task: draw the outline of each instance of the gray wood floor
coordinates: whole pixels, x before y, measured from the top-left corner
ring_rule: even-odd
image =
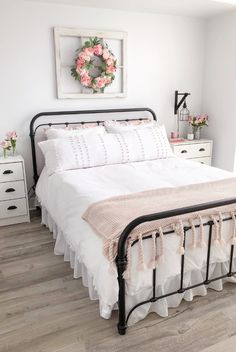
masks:
[[[225,285],[225,290],[219,293],[212,291],[205,297],[196,298],[190,303],[183,302],[178,309],[172,309],[168,318],[161,318],[153,314],[129,329],[127,335],[122,337],[118,335],[115,328],[117,313],[109,320],[104,320],[99,317],[99,310],[97,301],[89,301],[87,289],[82,286],[81,280],[74,280],[69,264],[64,262],[62,257],[53,255],[53,243],[52,236],[46,228],[40,225],[40,219],[38,214],[34,212],[31,224],[22,224],[0,228],[0,352],[65,352],[122,351],[149,352],[153,351],[170,352],[207,352],[236,351],[236,309],[236,286],[232,284]]]

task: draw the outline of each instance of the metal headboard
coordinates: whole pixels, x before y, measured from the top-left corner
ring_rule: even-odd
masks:
[[[35,187],[39,177],[38,173],[36,152],[35,139],[36,133],[39,127],[48,126],[50,127],[54,125],[58,126],[61,125],[65,125],[66,127],[70,125],[89,124],[102,124],[105,120],[91,121],[77,121],[55,122],[50,122],[36,124],[38,123],[36,122],[39,118],[48,116],[51,117],[55,116],[88,115],[98,114],[121,113],[143,112],[147,112],[151,114],[153,119],[157,120],[155,112],[149,108],[123,108],[121,109],[113,109],[91,110],[67,111],[42,112],[35,115],[32,119],[30,123],[30,134],[32,154],[33,169],[34,187]],[[133,119],[119,119],[119,121],[144,120],[147,120],[147,118],[137,118]]]

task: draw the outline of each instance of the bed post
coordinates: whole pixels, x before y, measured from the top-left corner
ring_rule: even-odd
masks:
[[[127,262],[126,256],[125,255],[122,257],[117,257],[116,261],[118,276],[119,289],[118,304],[118,310],[119,318],[117,326],[119,334],[121,335],[125,335],[126,333],[127,326],[126,325],[126,317],[125,296],[125,279],[123,278],[123,274],[126,268]]]

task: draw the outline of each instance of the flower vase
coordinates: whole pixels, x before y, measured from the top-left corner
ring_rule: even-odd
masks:
[[[199,128],[194,128],[193,131],[194,136],[194,140],[200,140],[201,138],[201,129]]]
[[[15,156],[16,154],[16,147],[13,147],[12,150],[12,156]]]
[[[5,148],[3,150],[3,155],[5,159],[9,157],[10,150]]]

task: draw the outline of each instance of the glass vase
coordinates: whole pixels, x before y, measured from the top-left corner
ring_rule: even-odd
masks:
[[[10,153],[10,150],[6,149],[3,149],[3,156],[5,159],[9,157]]]
[[[16,147],[12,147],[12,156],[15,156],[17,154],[16,151]]]
[[[200,140],[201,138],[201,128],[197,127],[193,127],[194,140]]]

